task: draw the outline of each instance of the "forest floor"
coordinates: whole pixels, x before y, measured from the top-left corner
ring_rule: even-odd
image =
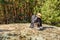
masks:
[[[15,24],[4,24],[0,25],[0,40],[60,40],[60,27],[53,26],[49,25],[43,24],[44,30],[40,31],[42,30],[38,30],[38,27],[37,29],[36,24],[34,28],[29,28],[30,24],[31,23],[17,23]]]

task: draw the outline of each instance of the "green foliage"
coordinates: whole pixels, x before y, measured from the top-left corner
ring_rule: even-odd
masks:
[[[43,5],[41,9],[42,13],[42,19],[44,23],[53,24],[51,25],[56,25],[60,23],[60,14],[59,16],[60,12],[60,9],[56,9],[60,7],[57,7],[58,3],[59,5],[59,1],[55,0],[47,0],[44,5]]]
[[[0,20],[3,18],[4,19],[3,22],[5,22],[5,21],[8,22],[9,21],[10,22],[11,21],[11,22],[15,22],[18,21],[19,23],[20,21],[23,22],[23,20],[26,21],[25,19],[29,19],[27,21],[30,22],[30,18],[31,18],[32,13],[35,14],[38,12],[42,13],[42,20],[43,20],[43,23],[52,24],[52,25],[57,25],[60,26],[60,0],[0,0],[0,10],[1,12],[0,12]],[[19,16],[23,19],[22,21],[21,20],[19,20]],[[25,18],[25,16],[28,16]],[[3,17],[2,16],[3,15]],[[16,19],[18,19],[16,20]],[[8,15],[8,16],[7,16]],[[4,17],[4,18],[3,17]],[[10,21],[9,20],[10,20]],[[19,20],[19,21],[18,20]]]

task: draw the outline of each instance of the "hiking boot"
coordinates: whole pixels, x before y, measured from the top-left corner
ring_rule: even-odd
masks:
[[[39,30],[43,30],[43,27],[39,27]]]

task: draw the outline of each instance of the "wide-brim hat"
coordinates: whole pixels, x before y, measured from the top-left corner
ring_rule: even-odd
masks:
[[[41,18],[41,13],[37,13],[37,15],[36,16],[40,18]]]

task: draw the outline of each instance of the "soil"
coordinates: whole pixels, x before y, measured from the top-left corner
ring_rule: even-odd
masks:
[[[36,26],[36,24],[34,28],[30,28],[29,25],[30,27],[30,23],[17,23],[15,24],[4,24],[0,25],[0,40],[60,40],[60,27],[53,26],[49,25],[43,24],[44,30],[39,30],[38,26],[37,28]]]

